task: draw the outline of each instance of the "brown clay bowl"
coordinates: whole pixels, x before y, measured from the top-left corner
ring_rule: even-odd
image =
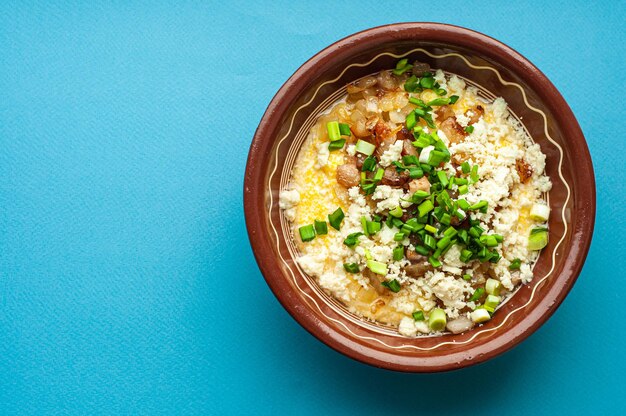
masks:
[[[511,48],[487,36],[464,28],[432,23],[405,23],[379,27],[354,34],[331,45],[310,59],[295,72],[280,89],[269,105],[259,125],[250,148],[244,183],[245,214],[250,241],[260,269],[272,291],[288,312],[307,330],[327,345],[352,358],[378,367],[409,372],[431,372],[455,369],[483,362],[511,348],[529,336],[552,315],[573,286],[582,267],[591,242],[595,216],[595,185],[593,167],[583,134],[569,107],[552,83],[530,62]],[[512,110],[547,156],[547,172],[554,185],[547,198],[551,207],[550,240],[535,266],[535,277],[531,283],[522,287],[500,308],[491,321],[464,334],[409,338],[351,314],[319,288],[314,280],[300,270],[294,260],[295,251],[287,224],[278,207],[278,192],[287,184],[297,151],[316,116],[344,93],[347,84],[368,74],[391,68],[402,57],[428,62],[432,67],[457,74],[480,86],[486,95],[503,96]]]

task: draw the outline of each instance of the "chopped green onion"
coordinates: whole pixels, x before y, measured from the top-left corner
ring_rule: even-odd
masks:
[[[348,235],[344,241],[344,244],[348,246],[349,247],[354,247],[357,243],[358,245],[358,238],[363,235],[365,235],[361,232],[356,232]]]
[[[473,254],[470,250],[464,249],[461,251],[460,260],[462,261],[465,263],[466,263],[470,260],[473,255]]]
[[[343,220],[345,216],[341,208],[339,208],[331,214],[328,215],[329,222],[332,227],[339,231],[340,229],[341,223]]]
[[[367,221],[366,225],[367,231],[368,234],[373,235],[380,231],[382,226],[381,222],[373,221]]]
[[[392,280],[383,282],[382,281],[381,285],[388,288],[393,292],[396,293],[400,291],[401,290],[401,286],[399,282],[395,279]]]
[[[438,88],[436,91],[437,95],[442,96],[447,94],[447,91],[446,90],[442,88]]]
[[[435,257],[439,257],[434,255],[437,253],[434,253],[433,256],[429,257],[428,262],[435,268],[441,267],[441,262]]]
[[[465,211],[469,209],[470,205],[465,199],[458,199],[457,202],[460,208]]]
[[[512,270],[516,270],[520,269],[521,265],[521,260],[518,258],[517,258],[510,262],[509,269]]]
[[[410,64],[408,64],[408,59],[404,59],[400,60],[397,64],[395,69],[393,70],[392,71],[394,75],[401,75],[412,68],[414,66]]]
[[[330,141],[334,141],[339,140],[341,135],[340,132],[339,123],[336,121],[332,121],[327,123],[327,127],[328,137]]]
[[[437,248],[441,249],[442,250],[448,247],[451,243],[451,238],[449,237],[444,237],[438,241],[437,244]]]
[[[411,179],[418,179],[423,177],[424,173],[422,169],[418,167],[416,168],[410,168],[409,171],[409,175]]]
[[[420,254],[424,256],[428,256],[430,251],[429,249],[424,246],[415,246],[415,251]]]
[[[359,267],[357,263],[344,263],[343,266],[346,272],[353,273],[357,273],[360,271]]]
[[[474,126],[471,125],[466,127],[465,126],[464,130],[466,133],[471,134],[474,130]]]
[[[480,299],[481,299],[485,292],[485,289],[481,287],[480,287],[476,289],[473,294],[470,298],[469,301],[474,302],[479,300]]]
[[[468,209],[473,210],[477,210],[488,206],[488,202],[485,200],[481,200],[475,204],[471,205]]]
[[[486,299],[483,305],[487,308],[491,308],[495,310],[496,306],[497,307],[501,300],[502,299],[498,296],[493,295],[489,294]]]
[[[429,317],[429,328],[434,331],[442,331],[445,327],[447,322],[445,313],[443,309],[439,308],[435,308],[430,312]]]
[[[451,97],[450,95],[450,104],[453,104],[457,102],[460,97],[456,95],[452,95]]]
[[[427,199],[428,200],[424,200],[418,207],[419,217],[422,217],[426,215],[426,214],[434,209],[434,205],[433,202]]]
[[[412,76],[408,78],[404,85],[404,89],[408,92],[416,92],[419,88],[420,90],[419,79],[414,75],[412,75]]]
[[[470,175],[470,177],[475,184],[476,181],[477,183],[479,179],[478,170],[479,166],[477,165],[473,165]]]
[[[550,210],[549,206],[548,206],[544,204],[534,203],[530,211],[530,215],[531,219],[539,221],[547,221],[549,217]]]
[[[482,308],[479,308],[470,313],[470,317],[474,323],[480,323],[488,321],[492,318],[490,314],[486,309]]]
[[[416,125],[417,121],[417,117],[415,112],[410,112],[407,116],[405,120],[406,125],[407,129],[411,130]]]
[[[351,132],[349,124],[345,123],[339,123],[339,127],[340,133],[342,136],[351,136]]]
[[[379,168],[375,174],[375,175],[372,180],[375,182],[377,182],[381,181],[384,175],[384,169]]]
[[[471,168],[468,162],[466,161],[461,164],[462,171],[465,175],[466,174],[470,173],[471,169]]]
[[[479,238],[480,236],[484,231],[480,226],[471,226],[469,230],[469,235],[475,238]]]
[[[402,232],[401,232],[394,234],[394,241],[395,241],[399,242],[404,240],[407,236],[407,235]]]
[[[328,229],[327,224],[325,221],[314,220],[314,227],[317,235],[324,235],[328,233]]]
[[[400,206],[396,206],[394,209],[389,211],[389,215],[398,218],[402,217],[403,213],[403,211],[401,207]]]
[[[438,171],[437,174],[437,176],[440,182],[444,188],[448,185],[448,179],[446,173],[443,171]],[[432,151],[431,154],[432,156]]]
[[[429,224],[426,224],[424,228],[427,231],[434,234],[435,233],[437,232],[437,228]]]
[[[393,260],[396,261],[402,260],[404,257],[404,246],[399,246],[393,249]]]
[[[411,200],[411,201],[415,203],[419,203],[424,200],[424,198],[428,197],[430,194],[427,192],[422,190],[418,190],[412,195]]]
[[[468,274],[465,274],[462,276],[463,280],[468,281],[470,281],[472,277],[472,276]]]
[[[427,106],[442,106],[446,105],[450,103],[450,99],[448,98],[437,98],[427,103]]]
[[[367,267],[374,273],[381,275],[386,275],[387,273],[387,265],[383,263],[372,260],[367,260]]]
[[[455,236],[458,232],[454,227],[449,227],[444,231],[444,235],[445,237],[449,237],[451,238]]]
[[[355,150],[358,152],[366,155],[369,156],[373,154],[376,148],[376,146],[370,143],[363,140],[359,139],[355,145]]]
[[[364,216],[362,216],[360,220],[363,231],[366,236],[368,236],[370,235],[367,228],[367,223],[368,221],[366,217]]]
[[[426,89],[430,89],[434,86],[435,82],[434,78],[430,77],[422,77],[420,80],[420,84],[422,88]]]
[[[502,287],[501,282],[497,280],[490,278],[486,281],[485,289],[486,287],[486,292],[490,295],[499,295]]]
[[[536,228],[531,231],[528,241],[528,250],[540,250],[547,246],[548,242],[548,232],[546,228]]]
[[[415,321],[421,321],[425,320],[423,311],[414,311],[412,315]]]
[[[346,142],[346,139],[342,139],[344,138],[341,139],[332,141],[329,144],[328,149],[331,151],[342,149]]]
[[[315,237],[315,233],[314,226],[312,225],[306,225],[299,228],[299,233],[302,241],[304,242],[308,242],[314,239]]]
[[[495,247],[498,245],[498,241],[496,239],[494,235],[481,235],[479,238],[480,242],[488,247]]]
[[[362,168],[360,169],[364,172],[368,171],[372,172],[374,171],[376,166],[377,160],[374,156],[368,156],[363,162]]]
[[[469,190],[467,185],[460,185],[458,189],[459,194],[462,195],[467,194]]]

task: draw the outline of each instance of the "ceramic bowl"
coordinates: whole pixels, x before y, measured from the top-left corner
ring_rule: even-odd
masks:
[[[250,148],[244,183],[244,207],[250,242],[260,269],[272,291],[288,312],[306,329],[324,343],[347,356],[378,367],[409,372],[431,372],[455,369],[485,361],[513,347],[531,334],[551,316],[572,288],[582,267],[591,241],[595,215],[595,186],[593,168],[586,142],[572,111],[552,83],[530,62],[511,48],[488,36],[466,29],[449,25],[428,23],[403,23],[374,28],[352,35],[329,46],[310,59],[293,74],[275,95],[261,120]],[[546,197],[551,208],[549,245],[543,250],[534,269],[535,276],[531,283],[523,286],[500,308],[492,320],[465,333],[409,338],[380,325],[360,319],[320,289],[315,280],[301,271],[294,260],[296,251],[288,225],[278,206],[278,192],[286,187],[296,154],[317,116],[345,93],[345,86],[359,78],[394,66],[403,57],[428,63],[433,68],[456,74],[477,86],[486,98],[502,97],[546,155],[546,171],[554,185]]]

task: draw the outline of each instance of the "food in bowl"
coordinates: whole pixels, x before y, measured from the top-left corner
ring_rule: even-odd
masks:
[[[478,89],[456,75],[432,70],[428,65],[403,59],[392,69],[362,78],[346,87],[346,96],[318,118],[299,152],[288,187],[280,192],[280,207],[289,224],[298,249],[297,262],[303,271],[314,278],[320,286],[358,316],[395,328],[404,336],[464,332],[491,319],[498,308],[519,286],[533,280],[532,268],[541,249],[547,245],[549,208],[545,198],[552,185],[545,173],[545,156],[501,98],[490,100],[480,96]]]

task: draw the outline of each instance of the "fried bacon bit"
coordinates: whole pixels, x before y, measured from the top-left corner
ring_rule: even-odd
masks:
[[[360,174],[355,164],[344,164],[337,167],[336,175],[337,181],[339,184],[347,188],[353,187],[358,185],[360,181]]]
[[[430,183],[426,177],[421,177],[423,178],[415,179],[411,180],[408,185],[409,186],[409,190],[411,193],[415,193],[419,190],[429,192],[430,190]]]
[[[532,176],[533,174],[533,170],[532,168],[525,160],[521,159],[517,159],[516,162],[516,169],[522,183],[526,183]]]
[[[464,114],[470,118],[468,125],[470,125],[474,124],[479,121],[480,117],[484,116],[484,109],[481,105],[477,105],[474,107],[466,111]]]
[[[419,154],[417,150],[410,140],[403,140],[403,144],[402,155],[410,155],[414,156],[419,157]]]
[[[455,117],[455,114],[451,107],[447,105],[438,108],[435,112],[437,120],[441,122],[449,118],[454,117]]]
[[[368,278],[370,285],[375,289],[378,294],[383,294],[388,293],[388,288],[387,288],[381,284],[385,277],[379,275],[372,272],[368,269],[364,269],[363,272],[364,277]]]
[[[381,181],[382,184],[394,187],[401,187],[410,179],[409,175],[407,171],[403,171],[399,174],[394,166],[390,166],[385,169],[383,177]]]
[[[433,269],[430,263],[426,261],[421,261],[421,262],[404,267],[404,270],[407,275],[413,277],[420,277],[424,275],[428,271]]]
[[[455,144],[459,143],[463,141],[467,135],[462,126],[457,122],[455,117],[449,117],[442,122],[439,127],[443,132],[449,140],[451,144]]]
[[[406,127],[402,127],[396,134],[396,138],[399,140],[407,140],[411,141],[415,139],[414,138],[412,134]]]
[[[413,65],[412,72],[415,76],[420,77],[422,77],[425,72],[430,72],[430,68],[429,64],[425,63],[422,63],[418,61],[415,61]]]
[[[391,130],[385,123],[379,121],[374,127],[373,129],[374,137],[375,135],[377,145],[379,145],[386,139],[390,136]]]

